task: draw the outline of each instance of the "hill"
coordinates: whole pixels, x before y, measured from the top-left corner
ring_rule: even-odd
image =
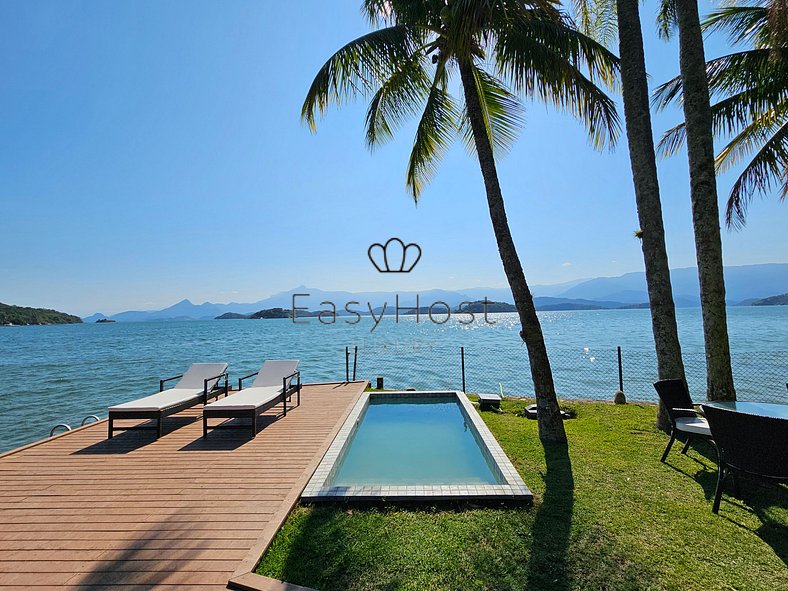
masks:
[[[788,292],[783,294],[769,297],[754,301],[753,301],[751,305],[756,306],[767,306],[784,305],[788,305]]]
[[[302,285],[293,289],[277,293],[256,302],[248,303],[235,302],[220,304],[208,302],[196,305],[186,298],[172,306],[160,310],[130,311],[112,315],[111,319],[119,321],[186,320],[214,319],[227,313],[249,316],[259,311],[279,308],[287,310],[295,306],[318,310],[324,300],[336,303],[338,314],[342,315],[345,302],[360,301],[360,314],[368,313],[367,305],[376,312],[386,303],[387,312],[395,306],[395,295],[399,295],[399,308],[415,307],[417,294],[419,308],[426,308],[435,301],[445,302],[454,309],[462,302],[471,302],[483,300],[512,304],[513,300],[509,287],[483,288],[477,287],[454,291],[435,289],[416,292],[408,291],[395,293],[384,291],[355,292],[323,290]],[[552,285],[531,285],[537,310],[585,310],[642,307],[648,300],[644,272],[635,272],[613,277],[599,277]],[[746,305],[784,291],[788,283],[788,263],[725,267],[727,305]],[[700,305],[697,272],[695,267],[670,270],[676,307],[696,307]],[[96,314],[87,318],[94,321],[104,316]]]
[[[82,319],[78,317],[54,310],[50,309],[23,307],[0,303],[0,325],[30,325],[53,324],[71,324],[82,323]]]
[[[753,265],[731,266],[725,268],[726,295],[729,305],[737,304],[749,298],[763,298],[783,290],[788,283],[788,264],[783,263]],[[636,304],[648,301],[644,272],[634,272],[615,277],[601,277],[585,281],[575,285],[557,295],[566,298],[581,298],[591,300],[612,300],[630,304]],[[699,291],[697,269],[694,267],[671,269],[671,282],[677,307],[690,307],[699,305]],[[534,295],[540,295],[537,285],[534,289]]]

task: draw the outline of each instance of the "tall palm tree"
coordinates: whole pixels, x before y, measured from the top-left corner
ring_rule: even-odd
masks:
[[[690,192],[699,280],[707,375],[707,400],[736,400],[728,336],[721,235],[714,158],[713,128],[708,80],[706,76],[705,53],[697,0],[662,0],[662,34],[669,37],[674,24],[679,33],[679,62],[683,93],[683,103],[690,178]]]
[[[373,148],[391,137],[401,122],[411,116],[420,116],[407,169],[407,185],[415,200],[435,172],[441,156],[459,134],[477,157],[485,186],[489,212],[503,267],[513,294],[522,328],[520,335],[527,347],[538,407],[539,435],[543,441],[566,441],[545,343],[530,291],[510,232],[494,156],[511,145],[522,122],[521,96],[536,97],[576,115],[587,125],[592,141],[600,147],[617,136],[618,121],[614,103],[594,81],[612,82],[618,60],[601,45],[574,30],[552,0],[378,0],[365,0],[363,9],[375,30],[345,45],[324,63],[309,90],[302,109],[302,117],[314,130],[316,114],[324,112],[329,105],[359,95],[371,97],[366,119],[368,145]],[[450,78],[458,71],[463,107],[450,94]]]
[[[678,332],[666,246],[649,103],[649,92],[638,0],[575,0],[575,9],[581,28],[605,44],[611,43],[618,37],[626,131],[640,228],[640,233],[656,354],[659,379],[677,378],[684,380],[685,374]],[[667,430],[671,423],[664,405],[660,402],[657,418],[658,427]]]
[[[724,148],[717,153],[715,164],[718,173],[728,170],[749,155],[754,154],[732,186],[727,203],[725,216],[728,227],[742,227],[746,221],[747,208],[756,194],[767,195],[776,187],[782,200],[788,196],[788,20],[788,4],[783,0],[758,1],[754,4],[740,4],[728,6],[713,12],[703,24],[704,31],[726,30],[733,44],[748,44],[746,50],[709,60],[705,65],[711,96],[721,99],[711,106],[714,131],[718,137],[732,137]],[[678,77],[657,88],[654,99],[661,108],[682,98],[682,80]],[[685,141],[686,130],[683,122],[666,132],[658,146],[667,155],[675,153]]]

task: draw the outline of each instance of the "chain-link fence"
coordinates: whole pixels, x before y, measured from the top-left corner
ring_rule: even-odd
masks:
[[[527,353],[523,346],[516,354],[463,347],[394,342],[375,346],[347,347],[346,352],[346,376],[370,380],[374,386],[378,377],[383,377],[385,388],[454,389],[470,392],[497,392],[502,389],[505,395],[533,397],[533,389]],[[585,348],[578,350],[548,350],[557,392],[561,398],[611,400],[615,391],[622,385],[628,400],[656,402],[653,384],[657,379],[656,357],[654,351],[626,349],[611,346],[595,349]],[[788,403],[788,352],[773,351],[769,352],[747,351],[732,354],[732,361],[738,400]],[[701,352],[683,353],[686,376],[694,400],[705,400],[706,384],[705,354]]]

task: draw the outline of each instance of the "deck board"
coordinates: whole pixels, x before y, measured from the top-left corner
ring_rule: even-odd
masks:
[[[0,456],[0,589],[165,589],[186,588],[210,591],[226,588],[228,580],[244,568],[265,537],[280,526],[342,420],[365,387],[365,381],[346,384],[317,384],[304,386],[301,405],[281,417],[281,406],[260,417],[261,430],[252,441],[246,431],[214,430],[204,442],[199,407],[179,413],[165,422],[165,435],[156,441],[152,431],[124,432],[107,441],[105,421]]]

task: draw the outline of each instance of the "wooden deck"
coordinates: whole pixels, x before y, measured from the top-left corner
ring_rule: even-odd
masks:
[[[124,432],[107,441],[105,421],[0,455],[0,588],[112,589],[187,589],[211,591],[226,588],[229,579],[253,570],[257,559],[288,514],[351,407],[367,382],[305,385],[301,405],[281,417],[281,406],[260,417],[261,431],[253,441],[245,431],[215,430],[205,442],[201,437],[200,406],[166,419],[165,435],[156,441],[151,431]]]

